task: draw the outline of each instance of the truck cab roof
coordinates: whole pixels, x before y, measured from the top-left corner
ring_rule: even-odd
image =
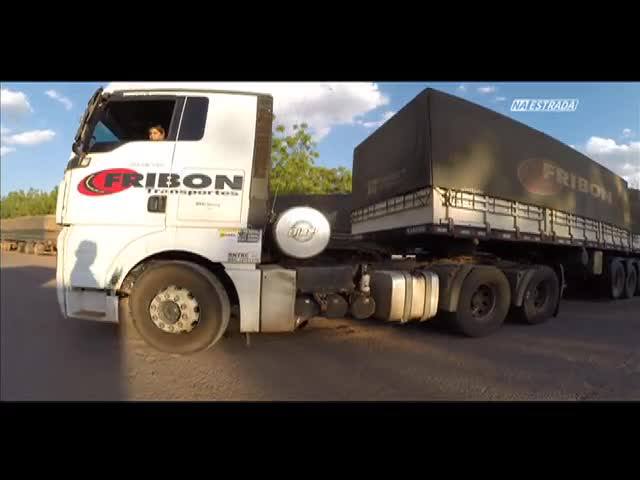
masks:
[[[255,86],[237,83],[234,88],[234,82],[114,82],[107,85],[104,89],[104,93],[139,94],[160,94],[191,93],[218,93],[243,95],[264,96],[272,97],[271,93],[243,89],[242,87],[253,87]],[[256,83],[255,87],[259,87]]]

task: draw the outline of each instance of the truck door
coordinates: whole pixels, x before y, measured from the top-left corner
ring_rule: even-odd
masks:
[[[164,202],[154,197],[150,188],[152,179],[155,183],[169,180],[177,130],[184,99],[173,96],[138,96],[111,98],[92,121],[90,143],[85,147],[86,155],[71,162],[68,171],[67,192],[64,211],[64,224],[78,226],[144,227],[165,228]],[[149,141],[148,131],[151,126],[160,126],[165,132],[165,141]]]
[[[252,165],[254,153],[257,99],[255,95],[229,94],[220,93],[210,94],[195,94],[187,94],[171,172],[180,179],[181,187],[179,194],[171,198],[167,221],[169,226],[184,228],[246,228],[249,209]]]
[[[64,271],[61,275],[66,286],[73,288],[106,288],[109,281],[106,275],[115,258],[126,246],[139,239],[166,229],[166,200],[156,193],[155,187],[169,181],[178,127],[185,99],[177,96],[143,95],[118,95],[114,94],[92,114],[82,141],[83,155],[76,156],[70,161],[65,175],[66,193],[62,216],[63,224],[71,227],[64,237]],[[165,140],[151,142],[148,131],[153,125],[165,130]]]

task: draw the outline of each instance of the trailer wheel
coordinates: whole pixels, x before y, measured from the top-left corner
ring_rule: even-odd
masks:
[[[467,276],[463,283],[456,312],[452,317],[454,326],[463,334],[470,337],[479,337],[489,335],[498,329],[503,323],[508,312],[511,301],[511,293],[508,281],[503,272],[495,268],[476,268]]]
[[[45,251],[45,247],[43,243],[39,242],[37,242],[34,247],[34,253],[37,255],[42,255]]]
[[[543,323],[552,317],[559,298],[560,292],[559,282],[554,270],[547,266],[542,266],[534,274],[528,284],[525,291],[522,306],[515,308],[515,316],[522,322],[533,325]]]
[[[634,262],[626,262],[626,276],[625,287],[622,296],[624,298],[631,298],[636,294],[638,280],[637,273]]]
[[[208,278],[196,268],[186,263],[161,263],[146,270],[136,281],[131,292],[129,304],[132,322],[138,332],[148,344],[162,351],[179,354],[189,354],[208,349],[221,338],[228,326],[230,315],[230,304],[227,292],[221,282],[213,276]]]
[[[626,280],[624,265],[621,260],[617,258],[612,258],[607,264],[607,273],[604,277],[605,284],[607,288],[608,296],[614,300],[619,299],[623,294],[625,288]]]
[[[26,244],[25,249],[25,253],[30,255],[34,254],[35,248],[35,243],[31,241],[28,241]]]

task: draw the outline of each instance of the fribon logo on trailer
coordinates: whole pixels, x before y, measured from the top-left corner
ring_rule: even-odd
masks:
[[[213,179],[210,175],[196,173],[187,175],[182,180],[179,174],[163,173],[147,173],[146,176],[130,169],[124,168],[116,168],[96,172],[85,177],[78,183],[78,191],[82,194],[89,196],[101,196],[114,194],[132,188],[147,188],[149,193],[174,194],[210,194],[228,196],[237,196],[243,187],[243,177],[235,175],[231,177],[224,175],[216,175]]]
[[[549,160],[537,158],[524,160],[519,166],[518,171],[518,177],[523,186],[531,193],[545,196],[554,195],[560,193],[563,188],[569,188],[575,191],[583,193],[611,204],[613,203],[612,191],[607,191],[604,186],[591,182],[586,178],[580,176],[566,170],[558,166]]]

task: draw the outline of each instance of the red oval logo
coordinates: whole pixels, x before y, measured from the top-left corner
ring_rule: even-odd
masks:
[[[82,194],[90,196],[99,196],[108,195],[120,192],[130,188],[131,184],[131,175],[138,176],[138,172],[130,169],[122,168],[115,168],[92,173],[81,180],[78,185],[78,191]]]
[[[555,179],[555,174],[545,174],[545,164],[552,165],[551,162],[538,158],[532,158],[521,163],[517,170],[518,177],[523,186],[531,193],[548,196],[559,193],[562,187]]]

